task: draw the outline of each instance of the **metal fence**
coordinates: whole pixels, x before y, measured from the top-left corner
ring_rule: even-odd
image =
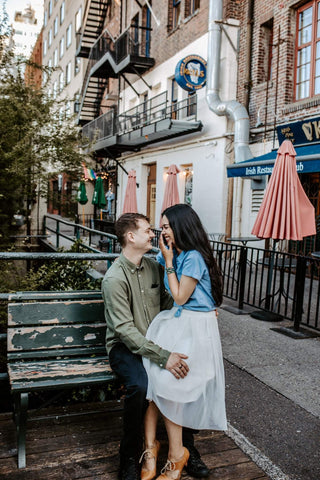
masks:
[[[319,331],[320,288],[319,284],[320,268],[320,261],[309,256],[294,255],[289,253],[237,245],[223,242],[211,241],[213,251],[223,274],[224,282],[224,296],[236,302],[239,309],[243,309],[244,305],[276,314],[281,318],[292,321],[296,330],[302,325]]]

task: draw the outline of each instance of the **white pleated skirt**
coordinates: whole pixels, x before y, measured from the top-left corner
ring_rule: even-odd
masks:
[[[148,329],[146,337],[162,347],[172,352],[182,353],[188,356],[186,360],[190,370],[185,378],[177,380],[168,370],[161,368],[155,363],[143,357],[143,363],[148,375],[148,382],[147,399],[154,401],[163,415],[176,424],[195,429],[227,430],[225,403],[225,385],[223,361],[220,338],[215,311],[205,312],[193,311],[182,309],[181,316],[175,317],[177,306],[171,309],[161,312],[155,317]]]

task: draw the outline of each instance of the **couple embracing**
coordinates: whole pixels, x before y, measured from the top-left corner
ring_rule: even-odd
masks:
[[[115,224],[116,234],[123,250],[119,258],[106,273],[102,285],[107,326],[107,346],[111,366],[126,387],[123,418],[123,435],[120,446],[120,480],[151,480],[156,477],[158,456],[160,444],[156,437],[157,422],[159,413],[163,416],[169,441],[168,461],[161,471],[160,480],[178,480],[184,467],[193,477],[207,477],[209,472],[194,444],[193,434],[200,429],[226,430],[227,426],[225,409],[223,361],[215,308],[222,302],[222,277],[214,259],[206,233],[196,212],[189,205],[179,204],[165,210],[162,215],[162,232],[159,242],[160,251],[156,261],[143,255],[152,248],[153,231],[146,216],[135,213],[123,214]],[[139,457],[142,467],[138,468]]]

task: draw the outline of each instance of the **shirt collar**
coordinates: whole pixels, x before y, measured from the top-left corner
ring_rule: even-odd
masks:
[[[133,274],[139,271],[143,270],[144,266],[144,258],[142,257],[140,266],[135,265],[135,264],[128,259],[121,253],[119,257],[119,259],[125,268],[127,268]]]
[[[182,252],[178,255],[177,251],[175,257],[177,265],[177,267],[182,263],[187,252],[185,251],[180,251]]]

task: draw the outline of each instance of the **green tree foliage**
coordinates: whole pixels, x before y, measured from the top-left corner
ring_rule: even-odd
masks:
[[[31,206],[37,199],[37,195],[45,196],[47,192],[48,180],[52,172],[67,173],[71,179],[76,180],[80,178],[82,157],[79,150],[79,131],[72,118],[66,118],[66,101],[56,101],[49,96],[46,90],[46,86],[38,87],[26,85],[23,73],[26,62],[15,59],[11,53],[1,49],[6,32],[3,24],[0,31],[0,180],[0,247],[6,245],[11,230],[13,215],[19,211],[29,218]],[[32,65],[48,73],[48,68]],[[0,12],[0,25],[5,20]]]

